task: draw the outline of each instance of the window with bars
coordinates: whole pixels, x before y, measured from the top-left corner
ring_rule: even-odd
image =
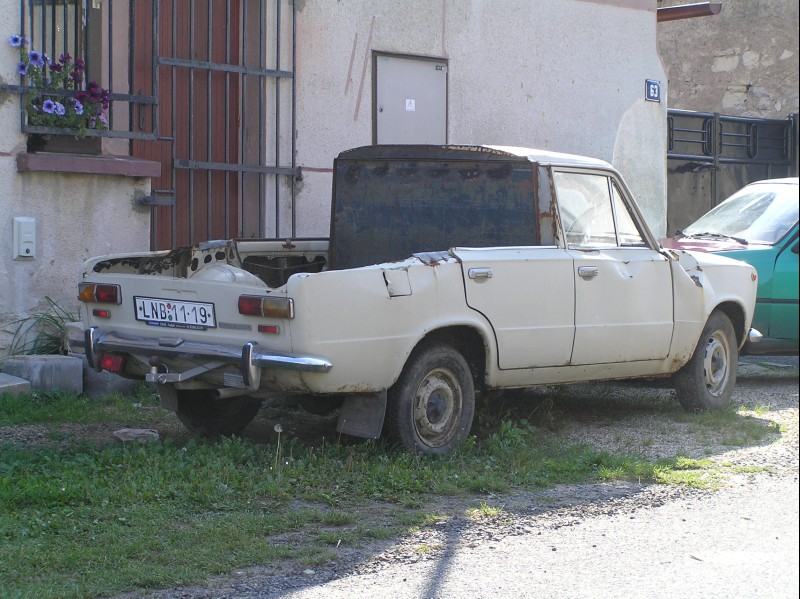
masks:
[[[158,0],[20,0],[20,33],[8,41],[19,49],[19,85],[11,86],[21,95],[21,131],[31,134],[138,139],[153,139],[157,137],[158,85],[156,63],[158,51]]]

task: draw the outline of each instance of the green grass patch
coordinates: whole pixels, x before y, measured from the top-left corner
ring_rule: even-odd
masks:
[[[214,444],[192,441],[183,446],[168,442],[144,445],[96,447],[72,445],[63,449],[8,446],[0,449],[0,576],[7,595],[37,597],[83,597],[192,583],[212,575],[259,563],[290,558],[311,566],[333,559],[340,544],[351,546],[443,521],[449,515],[420,509],[435,495],[497,492],[512,488],[535,489],[562,483],[623,479],[702,487],[716,486],[724,471],[707,460],[674,459],[651,462],[636,457],[613,455],[584,446],[567,445],[551,433],[528,424],[503,422],[496,431],[480,441],[473,437],[451,456],[435,458],[412,455],[372,441],[354,446],[327,445],[313,448],[292,440],[282,442],[281,471],[274,471],[276,446],[233,438]],[[51,398],[45,403],[56,410],[55,419],[88,413],[75,409],[84,400]],[[492,518],[502,515],[502,509],[484,503],[475,508],[475,517]],[[44,407],[28,407],[27,417],[47,420]],[[312,499],[326,508],[297,508]],[[106,408],[116,414],[117,399],[107,399]],[[7,423],[13,412],[0,412]],[[379,514],[374,508],[389,503]],[[369,522],[371,512],[380,523]]]
[[[143,386],[132,397],[114,393],[101,398],[93,398],[66,393],[35,393],[27,395],[0,395],[0,426],[27,424],[89,423],[106,422],[123,422],[131,424],[152,424],[155,414],[162,412],[158,407],[158,399],[148,388]]]
[[[693,431],[702,435],[710,441],[715,441],[722,445],[741,447],[759,443],[780,433],[780,427],[776,422],[757,417],[760,410],[754,410],[755,416],[748,415],[746,408],[739,406],[732,406],[726,409],[699,413],[677,412],[673,415],[673,420],[688,423]]]

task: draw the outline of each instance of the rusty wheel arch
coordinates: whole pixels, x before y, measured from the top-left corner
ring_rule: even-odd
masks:
[[[450,325],[430,331],[417,342],[409,356],[409,359],[424,347],[434,343],[445,343],[455,348],[465,357],[472,373],[476,389],[481,389],[485,388],[487,353],[489,349],[486,341],[478,328],[468,325]]]

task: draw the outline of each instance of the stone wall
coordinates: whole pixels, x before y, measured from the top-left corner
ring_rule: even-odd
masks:
[[[798,0],[723,0],[722,11],[718,15],[662,23],[658,25],[658,41],[660,53],[668,75],[670,92],[669,107],[744,116],[781,118],[798,111]],[[685,0],[660,1],[659,6],[686,4]]]

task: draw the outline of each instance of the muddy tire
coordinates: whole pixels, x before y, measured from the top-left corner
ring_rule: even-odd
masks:
[[[389,436],[411,452],[424,454],[441,455],[449,453],[468,436],[472,424],[475,407],[475,395],[473,378],[465,358],[451,346],[443,344],[431,344],[414,351],[395,385],[389,389],[387,401],[386,430]]]
[[[178,397],[176,414],[185,427],[194,434],[205,437],[231,436],[240,434],[255,417],[260,409],[261,401],[252,397],[217,398],[212,391],[204,390],[184,390],[177,392]]]
[[[738,346],[733,326],[728,316],[719,311],[714,311],[709,318],[703,330],[692,358],[674,377],[674,384],[679,402],[687,411],[694,412],[722,409],[729,405],[736,380],[738,356]]]

